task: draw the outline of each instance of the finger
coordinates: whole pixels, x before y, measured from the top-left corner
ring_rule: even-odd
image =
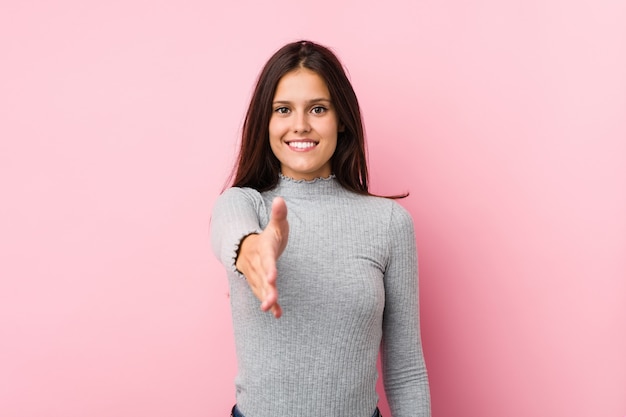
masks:
[[[270,311],[274,316],[274,317],[278,319],[279,318],[282,316],[282,309],[278,303],[277,303],[275,304],[274,304],[270,310]]]
[[[277,274],[276,262],[276,258],[273,253],[267,252],[269,253],[264,254],[263,265],[264,283],[274,286],[276,282],[278,273]]]
[[[277,289],[273,286],[267,286],[264,291],[263,299],[261,305],[261,309],[264,311],[268,311],[273,305],[277,304],[278,296]]]

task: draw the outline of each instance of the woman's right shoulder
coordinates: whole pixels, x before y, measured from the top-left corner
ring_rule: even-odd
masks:
[[[215,205],[216,207],[231,206],[252,206],[257,208],[264,203],[260,192],[252,188],[244,187],[231,187],[224,190],[217,198]]]
[[[260,192],[252,188],[246,187],[229,187],[222,192],[218,198],[219,199],[225,198],[226,199],[233,199],[250,198],[254,199],[261,198]]]

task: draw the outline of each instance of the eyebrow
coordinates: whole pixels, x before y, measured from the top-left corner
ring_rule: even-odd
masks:
[[[331,99],[325,98],[314,98],[316,99],[309,100],[305,103],[309,105],[312,104],[322,102],[332,103]],[[287,100],[277,100],[272,102],[274,105],[279,104],[292,104],[292,102]]]

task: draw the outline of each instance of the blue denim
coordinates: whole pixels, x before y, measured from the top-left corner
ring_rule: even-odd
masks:
[[[231,417],[245,417],[239,410],[235,404],[231,412]],[[372,417],[382,417],[378,408],[377,407]]]

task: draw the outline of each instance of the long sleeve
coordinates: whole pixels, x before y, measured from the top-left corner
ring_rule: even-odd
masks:
[[[212,248],[227,270],[238,368],[235,384],[237,406],[246,417],[349,415],[370,416],[378,402],[376,362],[380,348],[383,347],[383,375],[393,417],[430,417],[429,392],[420,343],[417,298],[417,264],[411,216],[398,204],[388,199],[351,193],[332,178],[309,181],[281,178],[276,188],[261,193],[248,188],[230,188],[219,197],[213,209],[211,231]],[[258,301],[234,265],[243,236],[264,230],[269,220],[271,203],[276,196],[283,196],[289,208],[289,243],[279,260],[277,285],[283,316],[278,320],[260,310]]]
[[[219,196],[214,206],[211,219],[211,242],[214,253],[228,271],[240,274],[236,269],[235,263],[240,243],[243,238],[252,233],[260,233],[262,229],[258,213],[259,205],[264,204],[257,191],[249,189],[237,188],[229,188]]]
[[[389,259],[385,274],[385,307],[383,319],[382,360],[385,390],[393,417],[427,417],[431,416],[429,386],[421,342],[419,322],[417,257],[413,223],[409,213],[395,203],[389,229],[390,248]]]

